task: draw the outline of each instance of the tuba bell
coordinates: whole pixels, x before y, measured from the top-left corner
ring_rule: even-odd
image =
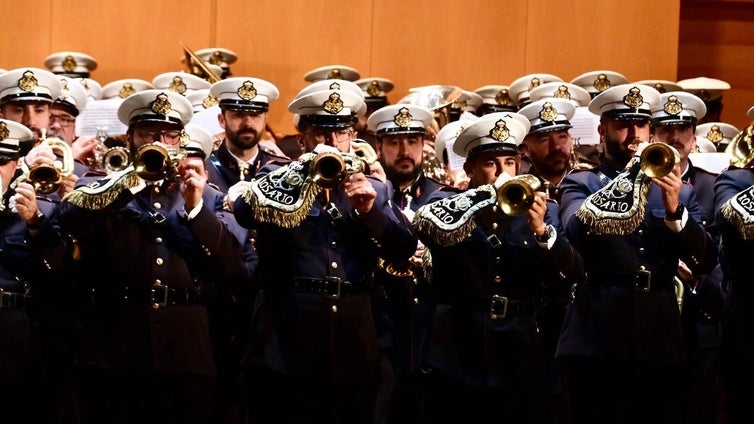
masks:
[[[669,174],[680,161],[680,156],[677,150],[668,144],[660,142],[654,142],[645,147],[641,153],[640,160],[641,168],[645,175],[652,178],[661,178]]]
[[[534,202],[534,194],[542,184],[536,176],[529,174],[523,174],[513,177],[504,183],[497,191],[497,202],[498,206],[503,213],[510,216],[516,216],[525,214]]]
[[[25,180],[32,185],[37,193],[42,194],[50,194],[58,190],[64,178],[69,176],[73,173],[74,165],[73,153],[71,147],[66,142],[59,138],[55,137],[46,138],[43,132],[43,134],[41,142],[50,146],[53,152],[57,152],[62,159],[53,161],[53,164],[39,164],[29,168],[28,172],[14,181]]]
[[[754,146],[752,146],[752,140],[754,136],[754,121],[753,121],[733,138],[724,151],[730,158],[730,165],[739,168],[749,168],[754,160]]]

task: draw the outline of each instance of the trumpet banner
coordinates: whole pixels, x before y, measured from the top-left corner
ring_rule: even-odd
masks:
[[[741,237],[745,240],[749,240],[754,239],[754,184],[752,186],[740,192],[728,200],[721,208],[721,213],[726,220],[736,227]]]
[[[589,234],[604,235],[625,235],[633,232],[644,219],[645,209],[650,180],[642,171],[638,160],[632,158],[632,163],[626,172],[621,173],[604,187],[588,196],[577,211],[576,215],[583,223],[589,227]]]
[[[114,172],[103,178],[69,192],[63,199],[79,207],[91,210],[100,210],[110,205],[118,196],[123,191],[138,186],[142,180],[136,173],[132,165],[122,171]]]
[[[467,238],[477,226],[473,218],[482,210],[497,203],[497,193],[493,185],[485,185],[474,189],[470,189],[462,193],[424,205],[416,211],[413,221],[413,225],[419,232],[427,235],[439,245],[448,246],[456,244]]]
[[[256,221],[273,224],[283,228],[293,228],[299,225],[307,216],[317,195],[322,189],[314,183],[309,175],[309,168],[313,155],[306,154],[302,156],[303,161],[294,161],[252,181],[247,189],[242,195],[243,200],[252,206],[252,213]]]

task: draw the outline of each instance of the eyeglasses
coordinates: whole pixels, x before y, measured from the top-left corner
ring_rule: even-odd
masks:
[[[51,124],[57,121],[60,125],[62,127],[69,127],[75,123],[75,118],[67,117],[69,116],[59,115],[50,115],[50,124]]]
[[[328,139],[333,141],[333,143],[342,143],[350,140],[354,133],[354,129],[350,128],[334,130],[309,130],[304,133],[319,142],[324,142],[328,140]]]
[[[136,130],[135,132],[139,137],[143,139],[159,141],[167,145],[174,146],[180,144],[181,130]]]

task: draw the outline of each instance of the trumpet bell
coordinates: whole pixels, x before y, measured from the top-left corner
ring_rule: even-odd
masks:
[[[134,164],[135,172],[142,178],[147,181],[158,181],[166,178],[170,170],[171,165],[171,161],[169,153],[166,149],[161,146],[154,144],[146,144],[139,147],[135,155]]]
[[[739,168],[746,168],[750,167],[751,163],[754,159],[754,148],[752,148],[752,139],[754,135],[754,121],[735,136],[728,145],[725,150],[725,152],[730,158],[730,165]]]
[[[311,164],[310,174],[314,183],[323,188],[336,188],[345,179],[347,172],[345,161],[340,153],[330,152],[323,152],[316,155]]]
[[[130,157],[126,148],[122,147],[112,147],[105,152],[102,159],[107,172],[116,172],[124,170],[130,163]]]
[[[57,160],[50,164],[40,164],[30,168],[25,178],[34,188],[37,193],[42,194],[50,194],[58,190],[63,179],[73,173],[74,162],[71,148],[66,142],[59,138],[54,137],[44,138],[42,142],[48,144],[52,150],[62,157],[62,160]]]
[[[642,152],[640,158],[641,168],[645,175],[652,178],[661,178],[669,174],[680,161],[680,156],[677,150],[668,144],[658,142],[648,144]]]
[[[529,174],[523,174],[514,177],[503,184],[497,191],[497,202],[498,206],[503,213],[510,216],[517,216],[525,214],[534,202],[534,192],[539,189],[541,183],[536,176]]]

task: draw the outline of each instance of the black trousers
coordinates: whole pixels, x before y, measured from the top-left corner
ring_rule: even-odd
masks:
[[[78,366],[74,378],[74,394],[82,424],[122,424],[143,423],[168,424],[207,423],[212,405],[214,377],[187,374],[144,372],[119,372],[87,366]]]
[[[585,358],[569,358],[563,361],[565,375],[566,391],[569,401],[571,420],[574,424],[590,423],[633,424],[637,423],[648,424],[666,424],[681,423],[683,419],[683,412],[685,389],[682,369],[645,364],[601,362]]]
[[[282,423],[289,424],[293,423],[364,424],[371,422],[376,394],[376,384],[354,385],[336,385],[322,378],[306,378],[285,376],[253,365],[243,367],[244,391],[247,397],[247,411],[250,424]]]

